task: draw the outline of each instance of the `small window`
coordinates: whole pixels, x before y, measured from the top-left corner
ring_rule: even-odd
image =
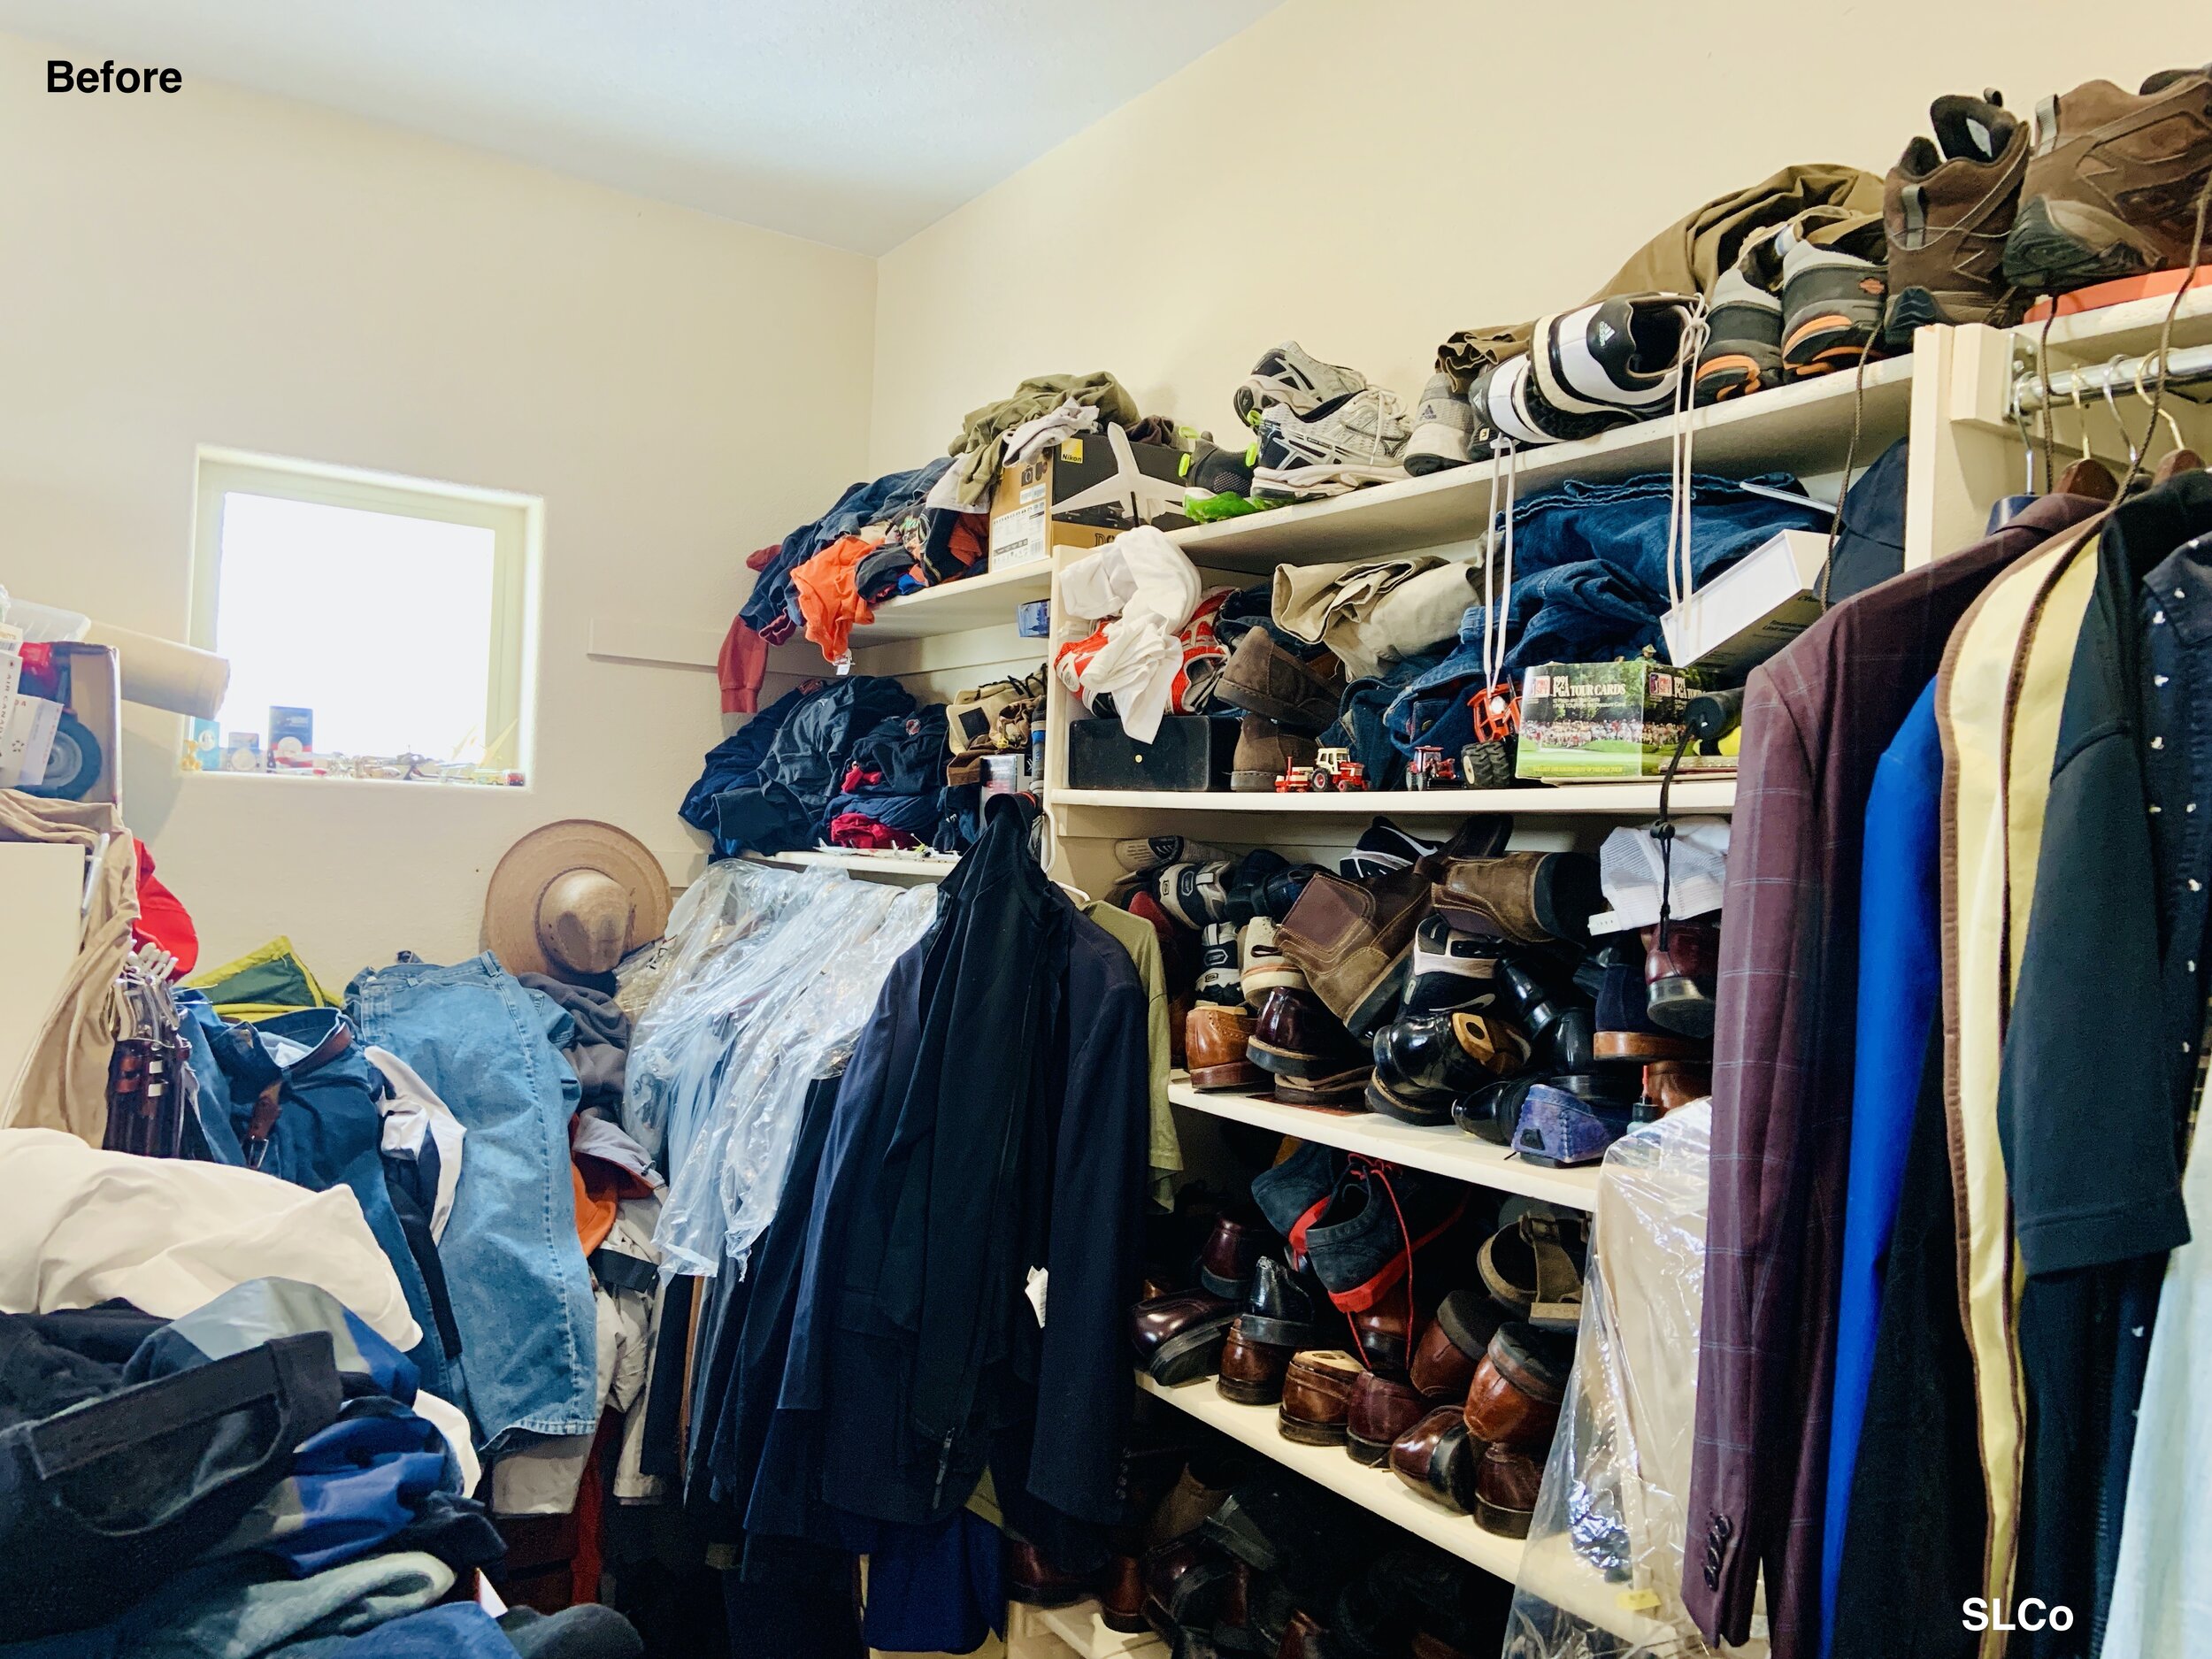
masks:
[[[216,741],[226,746],[250,733],[271,754],[281,734],[270,729],[273,709],[309,711],[313,755],[385,759],[406,756],[504,771],[526,767],[528,639],[539,503],[533,498],[287,461],[203,450],[198,464],[193,611],[194,641],[228,658],[232,672]],[[286,716],[285,733],[296,735],[296,718]]]

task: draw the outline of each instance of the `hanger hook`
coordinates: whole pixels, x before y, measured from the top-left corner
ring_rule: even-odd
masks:
[[[2170,408],[2157,401],[2143,383],[2150,366],[2151,357],[2145,356],[2138,358],[2132,388],[2139,397],[2153,403],[2157,416],[2163,420],[2176,451],[2185,449],[2188,446],[2177,419]],[[2146,433],[2146,449],[2153,434]],[[2161,359],[2162,381],[2163,377],[2163,363]]]
[[[2080,430],[2081,460],[2085,462],[2093,458],[2090,441],[2086,412],[2082,401],[2080,373],[2077,371],[2073,375],[2069,390],[2070,398],[2076,411]]]
[[[2131,472],[2139,465],[2143,453],[2127,427],[2117,408],[2114,390],[2116,369],[2124,363],[2124,355],[2116,353],[2106,364],[2101,387],[2102,396],[2126,448]]]

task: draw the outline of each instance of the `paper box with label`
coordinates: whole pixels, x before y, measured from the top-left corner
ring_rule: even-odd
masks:
[[[1732,684],[1738,681],[1753,667],[1778,652],[1824,613],[1817,590],[1829,545],[1825,534],[1783,529],[1671,609],[1663,618],[1663,636],[1671,660],[1716,672]]]
[[[1110,425],[1103,432],[1067,437],[1031,459],[1002,468],[991,506],[988,568],[995,571],[1048,558],[1056,546],[1087,551],[1141,524],[1170,530],[1186,524],[1180,470],[1186,454],[1169,445],[1131,442],[1123,428]]]
[[[1717,682],[1717,677],[1697,669],[1684,670],[1643,658],[1596,664],[1549,664],[1529,667],[1524,676],[1516,771],[1518,778],[1555,782],[1635,780],[1663,773],[1682,731],[1681,714],[1688,702]],[[1728,755],[1700,755],[1694,744],[1683,757],[1682,772],[1734,771],[1735,758]]]

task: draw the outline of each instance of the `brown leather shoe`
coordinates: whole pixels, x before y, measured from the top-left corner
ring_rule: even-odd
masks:
[[[1007,1534],[1005,1542],[1004,1570],[1007,1594],[1010,1601],[1033,1606],[1054,1608],[1068,1606],[1089,1594],[1092,1587],[1087,1578],[1066,1573],[1048,1561],[1029,1541]]]
[[[1201,1002],[1194,1004],[1187,1018],[1185,1044],[1191,1085],[1201,1090],[1254,1089],[1267,1082],[1267,1074],[1249,1061],[1247,1049],[1256,1023],[1246,1007]]]
[[[1275,1659],[1328,1659],[1332,1652],[1328,1629],[1304,1609],[1294,1613],[1276,1653]]]
[[[1978,96],[1947,96],[1935,99],[1930,112],[1936,137],[1915,136],[1885,180],[1883,207],[1889,294],[1884,342],[1896,351],[1909,350],[1917,326],[1982,323],[2002,327],[2017,319],[2006,313],[2006,285],[2001,273],[2004,243],[2016,213],[2031,144],[2029,127],[1996,104]]]
[[[1110,1629],[1125,1633],[1140,1633],[1149,1628],[1144,1613],[1145,1590],[1142,1557],[1133,1554],[1119,1553],[1111,1555],[1099,1583],[1101,1617]]]
[[[1363,1064],[1343,1071],[1306,1079],[1276,1078],[1272,1096],[1279,1102],[1343,1114],[1364,1111],[1364,1094],[1371,1074],[1371,1065]]]
[[[1234,792],[1272,793],[1278,780],[1294,765],[1311,766],[1318,752],[1314,739],[1290,732],[1274,720],[1256,713],[1243,714],[1232,762],[1231,789]]]
[[[1141,1302],[1131,1311],[1131,1337],[1140,1362],[1152,1380],[1166,1387],[1206,1377],[1217,1368],[1225,1333],[1238,1310],[1234,1301],[1201,1292],[1187,1292]]]
[[[1525,944],[1587,940],[1589,918],[1604,904],[1596,861],[1586,854],[1522,852],[1451,860],[1433,893],[1434,907],[1455,926],[1477,930],[1486,924],[1509,940]]]
[[[1492,1444],[1486,1449],[1477,1473],[1474,1513],[1478,1524],[1488,1531],[1512,1538],[1526,1538],[1543,1475],[1540,1459],[1504,1445]]]
[[[1217,1546],[1194,1534],[1148,1553],[1144,1564],[1145,1617],[1153,1628],[1165,1634],[1184,1624],[1210,1630],[1226,1598],[1234,1574],[1231,1556]]]
[[[1463,1287],[1449,1294],[1424,1329],[1409,1369],[1414,1387],[1432,1404],[1463,1402],[1477,1368],[1502,1319],[1502,1314],[1485,1294],[1471,1287]]]
[[[1388,1458],[1392,1444],[1423,1416],[1426,1404],[1409,1383],[1369,1371],[1355,1380],[1347,1412],[1347,1449],[1354,1461],[1370,1466],[1379,1466]]]
[[[1263,1228],[1225,1214],[1217,1218],[1199,1258],[1199,1278],[1202,1288],[1215,1295],[1241,1300],[1250,1293],[1253,1270],[1268,1245]]]
[[[1548,1444],[1557,1423],[1572,1354],[1572,1342],[1519,1322],[1510,1322],[1498,1328],[1471,1381],[1462,1411],[1471,1434],[1486,1442],[1543,1450]]]
[[[1711,1065],[1680,1060],[1650,1061],[1643,1067],[1643,1098],[1664,1114],[1711,1094]]]
[[[1333,1349],[1304,1350],[1294,1356],[1286,1371],[1279,1415],[1279,1430],[1287,1439],[1307,1445],[1342,1445],[1347,1439],[1347,1420],[1351,1393],[1365,1369],[1351,1353]]]
[[[1151,1515],[1144,1534],[1148,1547],[1156,1548],[1195,1532],[1206,1518],[1220,1507],[1231,1493],[1242,1465],[1233,1460],[1209,1459],[1203,1453],[1195,1456]]]
[[[1410,962],[1415,932],[1431,904],[1432,877],[1426,859],[1418,864],[1356,883],[1325,872],[1313,876],[1278,931],[1277,942],[1284,956],[1303,972],[1315,995],[1357,1037],[1367,1038],[1386,1018],[1402,989]]]
[[[1253,627],[1237,642],[1216,682],[1213,694],[1216,700],[1230,707],[1276,721],[1289,732],[1316,737],[1337,718],[1346,684],[1342,664],[1325,648],[1302,657],[1281,645],[1263,627]]]
[[[1329,1078],[1348,1070],[1372,1066],[1367,1048],[1355,1041],[1337,1018],[1308,990],[1279,986],[1266,993],[1248,1042],[1248,1059],[1278,1079],[1296,1081]]]
[[[2188,265],[2200,195],[2212,169],[2212,76],[2192,68],[2154,74],[2133,95],[2106,81],[2093,81],[2046,102],[2035,111],[2019,209],[2005,243],[2001,274],[2005,283],[2029,292],[2067,291],[2086,284]]]
[[[1403,1379],[1409,1368],[1412,1348],[1402,1297],[1390,1296],[1377,1304],[1351,1315],[1357,1352],[1370,1370]]]
[[[1421,1416],[1389,1448],[1389,1466],[1409,1487],[1462,1513],[1470,1513],[1476,1500],[1477,1475],[1482,1448],[1471,1437],[1456,1407],[1440,1407]]]

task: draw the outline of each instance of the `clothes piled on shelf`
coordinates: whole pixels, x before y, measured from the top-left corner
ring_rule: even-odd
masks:
[[[2068,1608],[2071,1624],[2016,1635],[2016,1651],[2126,1658],[2180,1651],[2184,1530],[2167,1496],[2191,1440],[2147,1440],[2137,1425],[2169,1423],[2177,1357],[2165,1344],[2189,1340],[2190,1135],[2206,1022],[2200,768],[2203,676],[2191,643],[2212,530],[2212,478],[2190,472],[2112,506],[2076,495],[2039,498],[1986,539],[1845,603],[1750,677],[1727,887],[1714,1062],[1713,1172],[1683,1602],[1708,1641],[1744,1638],[1760,1580],[1775,1654],[1893,1654],[1901,1639],[1957,1646],[1962,1602]],[[2093,1043],[2059,1034],[2088,984],[2099,987]],[[2183,1316],[2169,1333],[2161,1282]]]
[[[887,717],[856,741],[838,793],[827,806],[827,840],[838,846],[884,849],[910,848],[932,844],[941,818],[949,722],[944,704],[931,704],[903,716]],[[1028,732],[1025,716],[1023,732],[1025,749]]]
[[[761,711],[704,757],[703,771],[680,809],[684,820],[713,837],[716,857],[729,857],[746,851],[773,852],[812,846],[827,836],[833,802],[838,795],[857,742],[887,718],[902,718],[916,710],[915,697],[894,678],[854,675],[803,683]]]

